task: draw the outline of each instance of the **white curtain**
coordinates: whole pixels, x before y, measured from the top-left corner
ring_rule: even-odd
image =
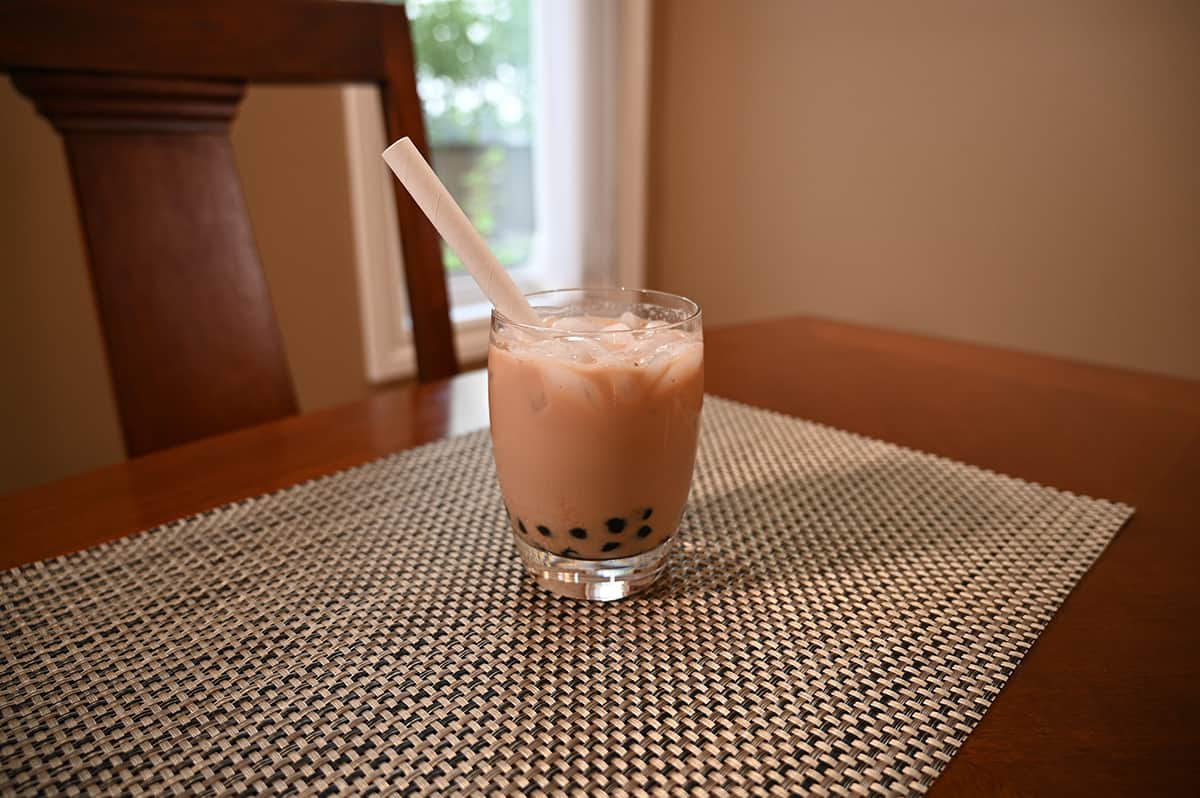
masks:
[[[535,12],[534,53],[538,96],[535,149],[535,173],[539,235],[534,256],[558,285],[640,285],[645,152],[645,94],[649,14],[646,0],[541,0]]]

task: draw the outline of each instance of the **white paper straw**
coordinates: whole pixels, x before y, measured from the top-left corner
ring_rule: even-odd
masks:
[[[517,323],[536,324],[538,320],[530,305],[446,188],[407,136],[395,142],[382,153],[383,158],[440,234],[461,260],[486,297],[501,314]]]

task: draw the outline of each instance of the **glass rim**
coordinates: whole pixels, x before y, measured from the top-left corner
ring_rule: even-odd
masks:
[[[702,318],[702,311],[699,303],[683,295],[652,289],[618,287],[606,288],[594,288],[572,287],[564,288],[544,289],[524,294],[527,299],[561,293],[594,294],[618,296],[638,295],[648,298],[648,304],[656,304],[660,307],[671,308],[667,304],[653,301],[655,297],[668,298],[683,304],[686,315],[682,318],[655,328],[654,331],[672,330]],[[573,330],[565,328],[549,327],[514,321],[493,306],[491,315],[493,325],[498,321],[506,325],[539,334],[552,333],[575,336],[595,336],[642,332],[641,330],[612,330],[608,331],[586,330]]]

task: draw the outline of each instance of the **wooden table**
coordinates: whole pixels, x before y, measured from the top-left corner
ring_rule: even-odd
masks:
[[[1200,458],[1200,384],[817,320],[786,319],[708,331],[707,387],[712,392],[1073,491],[1134,504],[1138,512],[1075,590],[931,792],[935,795],[1183,794],[1194,790],[1200,740]],[[67,552],[227,502],[272,490],[434,439],[486,425],[486,375],[476,371],[442,383],[398,389],[354,404],[315,412],[136,459],[0,499],[0,565],[7,567]]]

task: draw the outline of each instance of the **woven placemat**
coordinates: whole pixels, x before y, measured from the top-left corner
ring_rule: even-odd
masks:
[[[452,438],[292,488],[224,507],[80,553],[4,572],[0,578],[0,791],[219,794],[399,791],[403,794],[501,793],[603,795],[878,795],[923,793],[961,744],[1069,591],[1132,511],[1128,506],[1077,496],[796,419],[709,397],[694,488],[671,572],[649,593],[614,605],[571,601],[540,591],[524,574],[506,529],[486,430]]]

